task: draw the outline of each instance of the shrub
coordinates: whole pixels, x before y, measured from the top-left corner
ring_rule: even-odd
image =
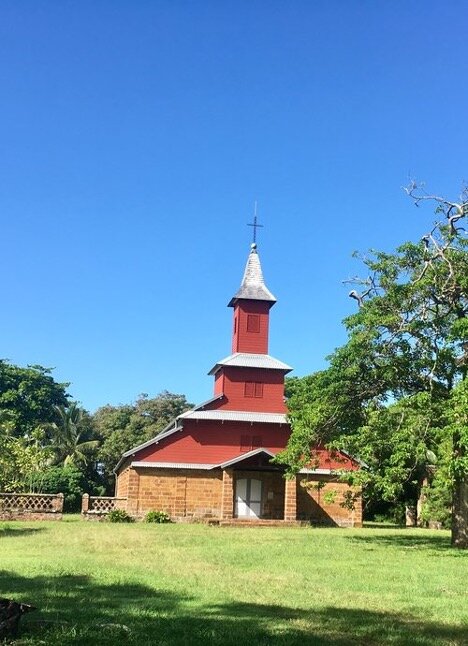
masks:
[[[107,520],[112,523],[131,523],[135,521],[125,510],[117,509],[113,509],[107,516]]]
[[[64,493],[64,512],[78,512],[81,508],[81,500],[82,494],[89,490],[89,485],[83,473],[74,465],[48,467],[45,471],[31,474],[30,481],[30,491],[40,493]]]
[[[160,511],[154,510],[156,511],[150,511],[146,514],[145,519],[145,523],[167,523],[171,522],[169,515],[165,511]]]

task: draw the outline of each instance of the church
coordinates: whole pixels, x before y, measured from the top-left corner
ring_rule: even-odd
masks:
[[[126,452],[116,467],[116,497],[126,499],[126,512],[139,518],[152,509],[164,511],[175,521],[203,520],[207,522],[273,524],[306,521],[315,524],[358,526],[362,524],[361,501],[357,491],[338,479],[336,470],[356,470],[360,465],[346,455],[328,452],[325,448],[315,447],[313,465],[303,469],[292,479],[284,478],[285,468],[271,461],[286,446],[290,432],[284,395],[284,379],[293,368],[268,353],[270,309],[277,301],[264,282],[257,246],[252,243],[240,287],[227,305],[233,309],[232,353],[214,364],[209,373],[214,379],[214,393],[211,399],[178,416],[169,426],[149,441]],[[345,503],[352,495],[356,502],[351,510]]]

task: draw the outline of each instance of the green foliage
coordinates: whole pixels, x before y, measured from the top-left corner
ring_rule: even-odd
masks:
[[[462,203],[451,203],[436,196],[437,212],[445,214],[448,224],[439,221],[420,242],[403,244],[393,253],[373,251],[364,260],[369,278],[355,282],[361,291],[353,290],[350,294],[359,304],[359,311],[344,321],[348,332],[348,342],[332,354],[328,369],[301,380],[289,380],[286,388],[292,432],[288,446],[277,459],[287,463],[291,472],[314,460],[312,446],[319,444],[346,451],[364,461],[368,467],[353,474],[343,474],[347,481],[366,486],[366,498],[397,502],[416,501],[426,479],[429,483],[425,514],[430,514],[447,499],[446,492],[453,488],[458,521],[453,533],[463,538],[457,543],[468,548],[468,525],[465,481],[468,477],[468,388],[466,379],[468,367],[468,238],[459,223],[468,215],[468,202],[466,194]],[[426,196],[417,194],[418,187],[413,183],[407,191],[418,205]],[[448,470],[442,470],[448,446],[450,453]],[[440,477],[432,477],[441,464]]]
[[[69,384],[56,382],[51,375],[51,370],[40,366],[30,366],[24,368],[11,364],[5,360],[0,360],[0,422],[7,424],[13,435],[18,437],[27,435],[37,428],[55,421],[56,417],[55,406],[68,406],[68,397],[66,390]]]
[[[365,423],[354,431],[339,438],[334,444],[335,448],[340,448],[353,455],[357,455],[368,466],[352,475],[354,483],[366,487],[367,496],[390,502],[403,501],[415,501],[421,484],[440,452],[440,441],[444,434],[444,407],[441,402],[434,401],[429,393],[421,392],[401,399],[389,405],[374,404],[367,407]]]
[[[106,518],[108,522],[113,523],[134,523],[134,518],[129,515],[125,510],[115,509],[108,513]]]
[[[439,477],[439,470],[436,477],[432,483],[423,488],[422,493],[424,500],[421,512],[421,521],[424,526],[434,521],[440,523],[443,528],[447,529],[451,528],[451,511],[452,489],[451,482],[445,477]]]
[[[52,447],[54,451],[56,464],[70,465],[75,464],[87,465],[90,458],[96,451],[99,444],[99,440],[85,438],[91,431],[86,412],[75,403],[71,403],[67,407],[61,406],[56,406],[57,422],[54,422],[51,427],[52,435]]]
[[[81,508],[81,501],[83,493],[90,493],[93,487],[88,481],[83,473],[79,468],[72,464],[60,466],[55,466],[47,468],[43,471],[34,473],[31,479],[31,486],[30,490],[39,493],[64,493],[64,512],[79,512]]]
[[[170,516],[166,512],[155,510],[149,511],[146,515],[144,519],[146,523],[157,523],[162,524],[171,522]]]
[[[465,474],[468,474],[468,377],[459,382],[452,392],[451,397],[448,403],[448,419],[447,430],[454,439],[455,443],[451,465],[451,472],[455,478],[463,478]]]
[[[43,447],[44,432],[40,429],[33,430],[29,437],[16,437],[7,427],[0,425],[0,491],[8,492],[19,491],[32,491],[32,484],[34,477],[44,469],[50,460],[52,454],[50,450]]]
[[[324,503],[328,505],[333,504],[336,500],[337,494],[338,494],[337,490],[327,490],[323,495],[323,499]]]

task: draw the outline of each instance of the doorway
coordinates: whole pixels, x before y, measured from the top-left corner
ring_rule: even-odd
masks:
[[[235,515],[240,518],[260,518],[261,514],[262,490],[262,482],[257,479],[243,478],[236,481],[235,500]]]

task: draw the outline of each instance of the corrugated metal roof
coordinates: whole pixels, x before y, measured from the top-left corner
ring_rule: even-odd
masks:
[[[191,463],[162,462],[139,461],[135,461],[131,463],[131,467],[158,468],[165,468],[188,469],[199,469],[208,470],[220,466],[215,464]]]
[[[275,454],[264,448],[259,448],[231,459],[219,464],[207,463],[187,463],[167,462],[145,461],[135,461],[131,462],[131,467],[144,468],[160,468],[202,470],[210,470],[215,468],[219,468],[223,469],[234,464],[241,462],[260,453],[265,453],[274,458]],[[299,471],[299,474],[329,475],[334,473],[331,469],[312,469],[304,468]]]
[[[285,373],[291,371],[293,368],[268,354],[242,353],[234,353],[217,362],[208,374],[214,375],[221,366],[258,368],[280,370],[284,371]]]
[[[240,462],[244,461],[261,453],[268,455],[271,459],[275,454],[269,450],[262,447],[255,449],[245,453],[237,456],[218,465],[219,467],[224,468]]]
[[[220,410],[195,411],[191,410],[180,415],[178,419],[208,420],[221,421],[239,421],[280,424],[288,424],[287,419],[285,414],[275,413],[252,412],[242,411]]]
[[[224,393],[221,393],[195,406],[192,410],[200,410],[204,408],[210,404],[224,397]]]
[[[334,472],[330,469],[316,468],[317,469],[305,468],[301,468],[298,473],[301,474],[308,474],[325,475],[329,475],[333,473]]]
[[[264,280],[256,244],[252,243],[240,288],[230,302],[228,306],[234,306],[236,299],[243,299],[268,301],[272,303],[276,302],[276,299],[266,286]]]

